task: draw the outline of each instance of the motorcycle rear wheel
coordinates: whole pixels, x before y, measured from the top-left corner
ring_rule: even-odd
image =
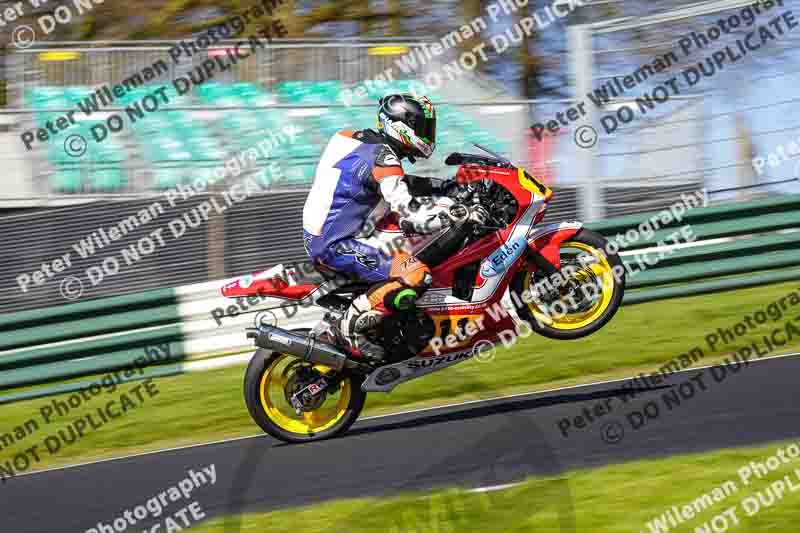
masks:
[[[540,300],[519,297],[514,299],[518,315],[530,325],[531,329],[545,337],[562,340],[577,339],[592,334],[607,324],[616,313],[622,302],[625,284],[624,266],[618,255],[606,252],[607,241],[602,236],[584,228],[560,245],[562,267],[571,260],[581,263],[573,258],[581,254],[588,259],[580,270],[580,276],[595,282],[591,290],[585,279],[570,278],[570,282],[579,284],[579,289],[573,293],[568,302],[562,302],[558,305],[549,305]],[[511,283],[511,288],[518,296],[536,292],[535,287],[541,280],[531,271],[521,271],[516,274]],[[576,293],[578,298],[585,298],[591,293],[594,297],[592,302],[581,302],[585,305],[575,305]]]
[[[354,375],[345,376],[334,393],[322,392],[325,396],[321,403],[298,415],[289,401],[295,382],[298,370],[302,367],[311,367],[308,363],[286,354],[258,348],[249,364],[244,378],[244,396],[251,417],[265,432],[282,441],[292,443],[310,442],[330,438],[343,433],[355,422],[363,409],[366,393],[361,390],[361,379]],[[325,373],[334,371],[326,367],[314,366],[316,372]]]

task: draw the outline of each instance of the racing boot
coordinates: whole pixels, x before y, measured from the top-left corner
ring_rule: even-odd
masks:
[[[382,359],[385,354],[384,349],[368,340],[365,333],[379,324],[388,313],[373,307],[366,294],[362,294],[355,299],[333,328],[338,343],[356,357],[361,357],[371,359]]]

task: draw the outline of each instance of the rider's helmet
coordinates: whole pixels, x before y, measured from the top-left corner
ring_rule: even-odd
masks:
[[[378,130],[391,140],[393,145],[401,150],[406,156],[429,158],[435,149],[436,129],[436,115],[433,105],[427,97],[409,93],[387,95],[379,100]]]

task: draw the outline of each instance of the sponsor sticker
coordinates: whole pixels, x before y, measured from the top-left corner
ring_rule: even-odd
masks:
[[[503,272],[513,264],[521,255],[525,249],[524,243],[527,241],[523,238],[520,238],[513,242],[504,245],[487,258],[481,268],[480,273],[482,277],[487,278],[493,277]]]

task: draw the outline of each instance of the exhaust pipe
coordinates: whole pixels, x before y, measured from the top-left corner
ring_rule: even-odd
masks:
[[[358,362],[351,360],[345,353],[334,346],[317,340],[309,336],[301,335],[270,325],[262,325],[257,328],[248,328],[246,337],[255,339],[255,343],[258,347],[291,355],[313,364],[317,364],[333,368],[339,371],[346,367],[351,368],[357,368],[361,366]]]

